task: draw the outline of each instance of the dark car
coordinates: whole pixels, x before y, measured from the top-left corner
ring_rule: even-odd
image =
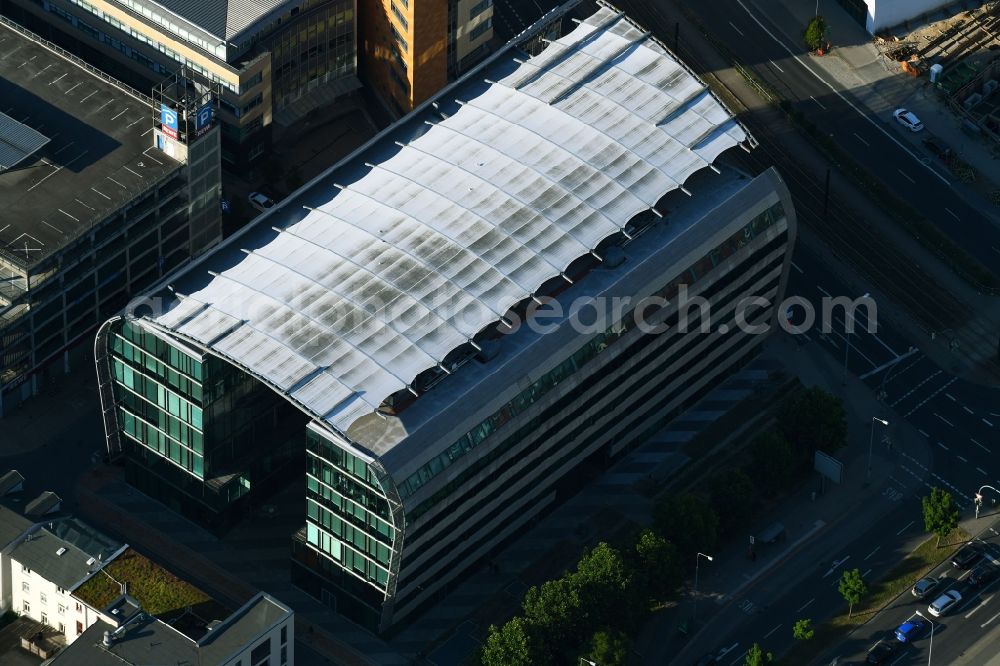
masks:
[[[984,563],[976,567],[971,573],[968,579],[968,584],[975,586],[981,586],[995,579],[998,573],[998,568],[993,565],[988,563]]]
[[[950,147],[941,140],[935,137],[928,137],[922,142],[928,151],[940,159],[946,161],[951,157],[952,151]]]
[[[886,664],[895,651],[894,647],[891,643],[880,641],[869,650],[867,654],[866,663],[876,665]]]
[[[978,562],[982,556],[982,549],[978,544],[970,543],[964,547],[953,557],[952,562],[953,567],[964,570],[969,568]]]

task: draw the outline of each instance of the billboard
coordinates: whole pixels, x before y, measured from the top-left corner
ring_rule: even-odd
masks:
[[[165,104],[161,103],[161,128],[164,133],[174,139],[179,139],[178,128],[179,128],[177,111],[171,108]]]
[[[211,101],[210,101],[198,109],[195,120],[195,133],[199,136],[208,130],[211,126],[213,118],[213,106]]]

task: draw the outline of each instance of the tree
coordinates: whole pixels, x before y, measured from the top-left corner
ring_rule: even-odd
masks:
[[[756,490],[750,477],[741,469],[731,468],[715,475],[708,480],[708,484],[712,507],[718,516],[721,527],[727,532],[740,526],[745,525],[752,519],[756,497]]]
[[[628,583],[628,574],[623,560],[619,552],[603,541],[581,558],[574,573],[568,577],[576,591],[583,611],[589,618],[591,627],[614,625],[623,619],[621,609],[626,606],[625,594]]]
[[[635,545],[635,563],[632,578],[632,586],[646,608],[651,602],[662,602],[669,598],[677,589],[683,581],[683,574],[677,548],[661,536],[649,529],[645,529],[640,534]]]
[[[812,639],[815,632],[811,624],[811,619],[806,618],[796,621],[793,627],[793,637],[797,640],[801,640],[803,641]]]
[[[849,604],[849,618],[852,614],[854,605],[858,603],[867,593],[867,587],[858,568],[851,570],[845,570],[842,574],[839,584],[838,589],[843,597]]]
[[[746,666],[763,666],[773,661],[773,654],[769,652],[765,652],[758,643],[754,643],[747,652],[745,657],[744,664]]]
[[[847,444],[847,426],[846,413],[842,401],[831,394],[817,387],[797,391],[785,401],[779,414],[779,426],[800,465],[811,468],[815,450],[832,454]]]
[[[750,445],[751,462],[749,469],[755,483],[766,495],[771,496],[778,494],[787,487],[792,480],[796,466],[791,447],[784,435],[778,429],[769,429],[756,437]]]
[[[827,25],[825,19],[821,16],[817,15],[809,22],[804,33],[804,39],[807,46],[811,51],[815,51],[821,48],[824,44],[824,38],[826,33]]]
[[[922,497],[923,517],[926,531],[937,536],[936,546],[940,547],[940,540],[948,536],[958,525],[959,511],[954,505],[951,494],[947,491],[937,487],[932,487],[930,496]]]
[[[622,631],[603,629],[596,632],[591,639],[588,652],[588,659],[602,666],[622,666],[626,665],[629,649],[629,641],[627,635]]]
[[[481,654],[480,659],[482,666],[531,666],[537,662],[531,646],[532,642],[530,637],[529,628],[523,618],[515,617],[500,628],[490,625],[486,642]]]
[[[719,518],[713,509],[701,499],[689,494],[685,494],[660,501],[654,508],[654,526],[657,532],[676,545],[682,563],[693,562],[696,552],[712,553],[716,550],[719,526]]]
[[[555,654],[563,653],[575,648],[582,637],[580,630],[584,614],[577,588],[567,577],[548,581],[538,587],[532,586],[526,594],[522,606],[527,622],[545,636],[545,647]]]

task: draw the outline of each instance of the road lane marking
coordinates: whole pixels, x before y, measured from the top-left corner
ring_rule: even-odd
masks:
[[[767,639],[770,635],[774,634],[781,626],[781,624],[777,625],[767,633],[763,636],[763,639]]]
[[[742,0],[736,0],[752,20],[793,58],[815,78],[828,88],[859,115],[940,180],[948,187],[952,187],[952,183],[933,168],[928,163],[924,163],[922,159],[897,138],[891,134],[866,112],[862,111],[859,107],[837,90],[837,88],[816,72],[806,62],[801,59],[797,53],[771,31],[756,17]]]
[[[937,370],[928,377],[913,387],[906,393],[893,402],[890,406],[894,407],[915,392],[922,386],[928,382],[934,379],[937,375],[942,374],[943,370]]]
[[[801,612],[811,605],[815,600],[815,598],[812,598],[802,606],[796,611],[797,613]]]
[[[949,209],[949,208],[945,207],[944,210],[956,219],[960,221],[961,219],[959,216]]]
[[[871,573],[872,569],[870,568],[863,573],[861,574],[862,578],[866,577]]]
[[[988,475],[988,473],[980,467],[976,467],[976,469],[984,475]]]
[[[864,139],[858,134],[854,132],[854,136],[862,143],[867,147],[870,147],[870,143]]]
[[[724,648],[718,652],[717,658],[721,658],[730,652],[738,647],[739,643],[738,642],[727,648]]]
[[[993,427],[994,424],[986,419],[982,417],[982,421],[988,425],[988,426]]]
[[[954,425],[938,413],[934,412],[933,415],[951,427],[954,427]]]
[[[866,561],[877,552],[880,548],[880,546],[876,546],[864,559]]]
[[[977,441],[978,440],[972,439],[970,437],[970,441],[989,453],[991,453],[991,449],[990,449]]]
[[[988,620],[982,624],[981,623],[981,628],[984,628],[995,620],[999,617],[1000,617],[1000,612],[999,612],[993,616]]]
[[[966,619],[970,618],[973,614],[992,600],[995,595],[990,595],[990,596],[982,600],[978,606],[969,612],[964,616]]]
[[[809,98],[813,101],[823,109],[825,110],[828,108],[813,96],[811,94]]]
[[[916,184],[916,181],[911,177],[900,169],[897,169],[898,172],[913,184]]]
[[[803,269],[802,269],[793,261],[792,260],[791,265],[800,273],[804,273]]]
[[[745,36],[743,32],[732,22],[730,21],[729,23],[737,33],[738,33],[742,36]]]
[[[941,442],[937,442],[938,446],[947,451],[947,450],[951,450],[949,448],[942,443]]]
[[[929,438],[929,435],[925,431],[918,429],[918,432],[926,438]]]
[[[969,414],[971,415],[974,414],[973,410],[969,409],[967,406],[963,405],[963,409]]]
[[[746,650],[736,659],[732,662],[731,661],[731,666],[741,662],[744,661],[744,657],[745,657],[749,650]]]
[[[784,70],[779,66],[772,60],[769,60],[770,64],[776,68],[780,72],[784,73]]]
[[[912,521],[909,523],[897,532],[896,536],[902,535],[901,534],[914,524],[915,521]]]
[[[957,399],[949,393],[945,393],[944,395],[951,400],[957,402]]]
[[[958,456],[956,457],[964,463],[968,463],[969,462],[967,459],[960,455],[956,455]]]
[[[823,294],[828,297],[831,297],[831,294],[822,287],[818,285],[816,285],[817,290],[819,291]]]
[[[953,377],[951,380],[928,396],[904,415],[904,418],[908,418],[924,405],[937,396],[937,394],[943,391],[953,383],[957,381],[958,377]]]
[[[834,562],[829,570],[824,574],[823,578],[825,578],[834,572],[836,569],[850,558],[849,554],[842,559]]]

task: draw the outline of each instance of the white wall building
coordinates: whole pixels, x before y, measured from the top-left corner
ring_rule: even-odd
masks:
[[[868,32],[874,34],[882,30],[896,26],[929,12],[952,4],[955,0],[839,0],[850,12],[859,11],[864,7],[867,11],[865,25]]]

